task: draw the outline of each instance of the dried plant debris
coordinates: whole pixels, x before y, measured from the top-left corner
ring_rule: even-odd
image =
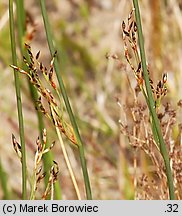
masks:
[[[168,194],[167,179],[166,179],[164,163],[157,144],[154,139],[152,130],[149,123],[150,119],[146,108],[141,104],[137,103],[133,103],[133,105],[129,107],[125,111],[125,115],[127,116],[126,123],[119,121],[120,125],[120,132],[127,138],[128,142],[133,148],[134,153],[137,149],[136,161],[137,159],[137,165],[136,169],[142,170],[138,173],[137,177],[136,199],[169,199]],[[182,125],[177,123],[176,114],[177,111],[171,108],[171,106],[168,102],[164,107],[164,112],[159,114],[161,115],[160,122],[162,131],[169,154],[171,167],[173,171],[173,175],[175,188],[176,192],[176,196],[178,199],[182,199],[182,158]],[[147,160],[148,169],[145,168],[145,173],[143,173],[143,162],[140,160]],[[147,176],[147,180],[141,184],[139,184],[141,179],[139,178],[144,174]],[[151,181],[155,181],[156,188],[151,185]],[[143,152],[146,159],[140,157]],[[177,134],[174,136],[175,132]]]
[[[134,169],[138,170],[133,175],[135,190],[136,190],[135,197],[137,199],[169,199],[168,189],[164,163],[163,159],[160,152],[159,147],[154,138],[152,129],[150,126],[150,116],[148,111],[146,108],[138,98],[138,93],[142,92],[147,102],[148,100],[143,75],[142,66],[137,43],[137,26],[134,17],[133,9],[128,17],[127,22],[122,22],[121,27],[124,46],[125,57],[130,66],[131,69],[137,82],[137,86],[133,92],[135,100],[128,102],[128,98],[123,104],[117,102],[120,108],[124,110],[125,123],[121,120],[119,121],[121,134],[127,137],[128,142],[133,148],[134,153],[131,164],[135,164]],[[180,126],[177,122],[177,110],[173,109],[170,103],[162,103],[162,100],[167,93],[167,73],[163,74],[161,79],[155,86],[150,74],[150,68],[148,67],[149,80],[153,95],[156,110],[160,123],[163,135],[170,157],[170,162],[173,173],[176,197],[182,200],[182,188],[181,184],[182,178],[182,131]],[[112,58],[120,61],[118,56],[107,54],[107,58]],[[182,106],[181,99],[177,104],[180,109]],[[143,166],[144,160],[147,160],[147,168]],[[142,159],[140,158],[141,154],[146,155]],[[128,79],[130,83],[129,77]]]
[[[38,92],[39,92],[40,96],[37,102],[37,107],[35,108],[42,112],[45,116],[49,118],[56,127],[59,127],[60,130],[72,143],[77,145],[76,139],[74,133],[72,126],[67,122],[65,120],[63,115],[64,113],[64,108],[63,102],[61,105],[62,99],[61,94],[60,94],[56,84],[53,77],[54,75],[54,67],[53,67],[57,52],[55,52],[51,61],[48,69],[44,66],[42,62],[39,62],[40,52],[40,51],[34,56],[31,50],[31,49],[30,45],[26,44],[25,45],[29,58],[28,60],[24,55],[23,59],[28,68],[27,71],[24,70],[14,65],[10,65],[12,68],[21,73],[27,75],[31,83],[34,85]],[[43,97],[47,103],[49,107],[49,110],[46,109],[42,101]],[[50,88],[45,87],[41,74],[43,75],[46,81]],[[54,118],[52,117],[55,116]]]
[[[164,185],[160,182],[156,180],[152,179],[152,180],[146,175],[144,174],[139,177],[139,178],[137,186],[138,191],[136,199],[149,200],[163,200],[168,199],[167,186],[166,184],[166,189],[164,189]]]

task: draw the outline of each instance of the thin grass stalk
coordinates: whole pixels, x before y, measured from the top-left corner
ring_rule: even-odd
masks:
[[[55,70],[59,85],[65,104],[71,123],[75,134],[78,145],[80,158],[82,168],[84,179],[85,186],[87,199],[92,199],[92,196],[90,184],[86,162],[84,154],[84,150],[83,143],[81,139],[77,124],[68,98],[66,91],[60,72],[60,70],[57,58],[55,58],[54,65]],[[40,0],[42,15],[44,23],[45,31],[46,31],[47,41],[49,46],[50,52],[52,56],[54,55],[55,51],[53,43],[53,39],[49,22],[46,9],[45,2],[44,0]]]
[[[3,199],[7,200],[10,199],[10,193],[8,189],[7,175],[4,170],[0,159],[0,178],[1,186],[3,193]]]
[[[175,199],[174,187],[173,182],[172,172],[171,170],[169,156],[167,150],[162,134],[160,126],[159,120],[156,113],[154,100],[152,95],[152,91],[150,86],[149,77],[147,70],[146,60],[144,46],[144,41],[143,37],[141,20],[140,15],[139,7],[138,2],[137,0],[133,0],[133,3],[135,10],[136,21],[138,29],[138,36],[140,52],[144,77],[145,83],[148,99],[148,106],[152,117],[152,121],[154,125],[155,129],[155,131],[158,137],[160,150],[162,157],[163,157],[166,170],[166,174],[168,183],[169,193],[170,199],[173,200]]]
[[[23,115],[22,111],[21,94],[19,78],[19,74],[14,70],[15,89],[16,91],[17,108],[18,112],[19,130],[21,144],[22,158],[22,199],[26,199],[27,197],[27,179],[26,160],[26,149],[25,145],[24,128]],[[10,31],[11,45],[12,59],[13,65],[17,65],[16,45],[15,36],[15,30],[13,12],[13,0],[9,0],[9,17]]]
[[[22,49],[23,45],[23,41],[22,39],[24,35],[25,31],[25,17],[24,2],[23,0],[16,0],[16,8],[17,20],[18,36],[18,40],[21,51],[24,49]]]

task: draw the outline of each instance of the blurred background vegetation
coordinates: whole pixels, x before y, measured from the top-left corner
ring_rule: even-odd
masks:
[[[121,21],[126,20],[132,8],[132,2],[127,0],[54,0],[46,2],[49,17],[60,58],[61,73],[74,111],[85,146],[86,157],[93,195],[93,199],[134,199],[134,189],[133,182],[134,178],[133,159],[134,151],[129,145],[127,140],[120,132],[119,120],[124,121],[126,113],[118,105],[118,101],[129,110],[133,97],[127,78],[135,88],[136,81],[124,57],[124,53],[121,28]],[[177,102],[181,99],[182,89],[181,85],[182,75],[182,4],[180,0],[164,0],[160,1],[140,0],[141,14],[142,18],[146,52],[151,75],[154,82],[158,81],[164,72],[168,74],[168,93],[164,102],[170,102],[175,109],[177,109]],[[12,198],[17,199],[21,198],[21,165],[12,148],[11,136],[13,132],[18,139],[18,133],[17,114],[13,72],[9,65],[12,64],[9,33],[8,8],[8,1],[1,0],[0,5],[0,112],[1,119],[0,128],[0,161],[7,178],[10,193]],[[25,42],[30,43],[34,53],[41,51],[41,61],[48,67],[51,59],[49,54],[40,8],[39,1],[30,0],[25,2],[27,20]],[[32,170],[34,161],[35,141],[39,133],[35,111],[25,78],[21,76],[22,97],[25,129],[25,137],[27,149],[27,156],[28,170]],[[59,163],[60,171],[59,179],[63,193],[63,199],[72,199],[76,198],[59,146],[57,144],[53,150],[55,160]],[[67,149],[84,199],[83,181],[77,152],[68,143]],[[50,141],[57,141],[54,130],[50,123],[45,119],[46,127]],[[119,55],[120,62],[105,57],[107,53]],[[137,174],[141,177],[145,171],[145,163]],[[176,120],[178,125],[182,120],[181,115],[177,115]],[[3,194],[0,185],[0,198],[3,199]],[[16,50],[21,59],[20,50]]]

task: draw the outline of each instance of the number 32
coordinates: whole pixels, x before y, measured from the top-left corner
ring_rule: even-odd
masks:
[[[177,208],[178,210],[178,204],[167,204],[168,210],[167,208],[166,212],[178,212]]]

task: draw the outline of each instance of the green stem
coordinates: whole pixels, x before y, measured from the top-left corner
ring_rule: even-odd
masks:
[[[16,12],[17,16],[17,20],[18,34],[18,40],[21,51],[24,49],[22,49],[23,45],[23,41],[22,39],[24,35],[25,29],[25,17],[24,2],[23,0],[16,0],[16,8],[17,14]]]
[[[16,91],[17,107],[18,111],[19,129],[21,145],[22,157],[22,199],[26,199],[27,197],[27,189],[26,187],[27,183],[27,179],[26,160],[26,152],[25,143],[24,132],[23,115],[22,111],[21,94],[20,89],[19,74],[14,70],[15,87]],[[12,59],[13,65],[17,65],[16,45],[15,38],[14,18],[13,15],[13,0],[9,0],[9,15],[10,31],[11,45]]]
[[[156,113],[154,100],[152,95],[152,91],[150,86],[149,77],[147,70],[145,53],[144,46],[144,41],[143,37],[141,20],[140,15],[138,2],[137,0],[133,0],[134,8],[135,6],[135,11],[136,21],[138,29],[138,36],[140,52],[142,64],[143,71],[146,89],[148,97],[148,105],[152,118],[153,123],[158,137],[160,150],[161,154],[163,158],[166,170],[166,174],[168,182],[169,191],[169,195],[171,200],[175,199],[174,189],[172,173],[170,165],[170,162],[167,150],[162,134],[160,126],[160,123]]]
[[[92,199],[91,189],[90,184],[85,158],[84,153],[83,143],[80,136],[76,121],[71,108],[69,101],[64,84],[61,76],[57,58],[56,58],[54,62],[54,66],[56,74],[61,91],[69,117],[75,134],[77,141],[79,149],[79,152],[81,163],[84,179],[85,186],[86,190],[87,199]],[[53,43],[53,38],[51,34],[50,26],[48,18],[46,9],[45,2],[44,0],[40,0],[42,15],[44,23],[44,26],[46,31],[47,39],[51,55],[53,56],[55,51]]]

